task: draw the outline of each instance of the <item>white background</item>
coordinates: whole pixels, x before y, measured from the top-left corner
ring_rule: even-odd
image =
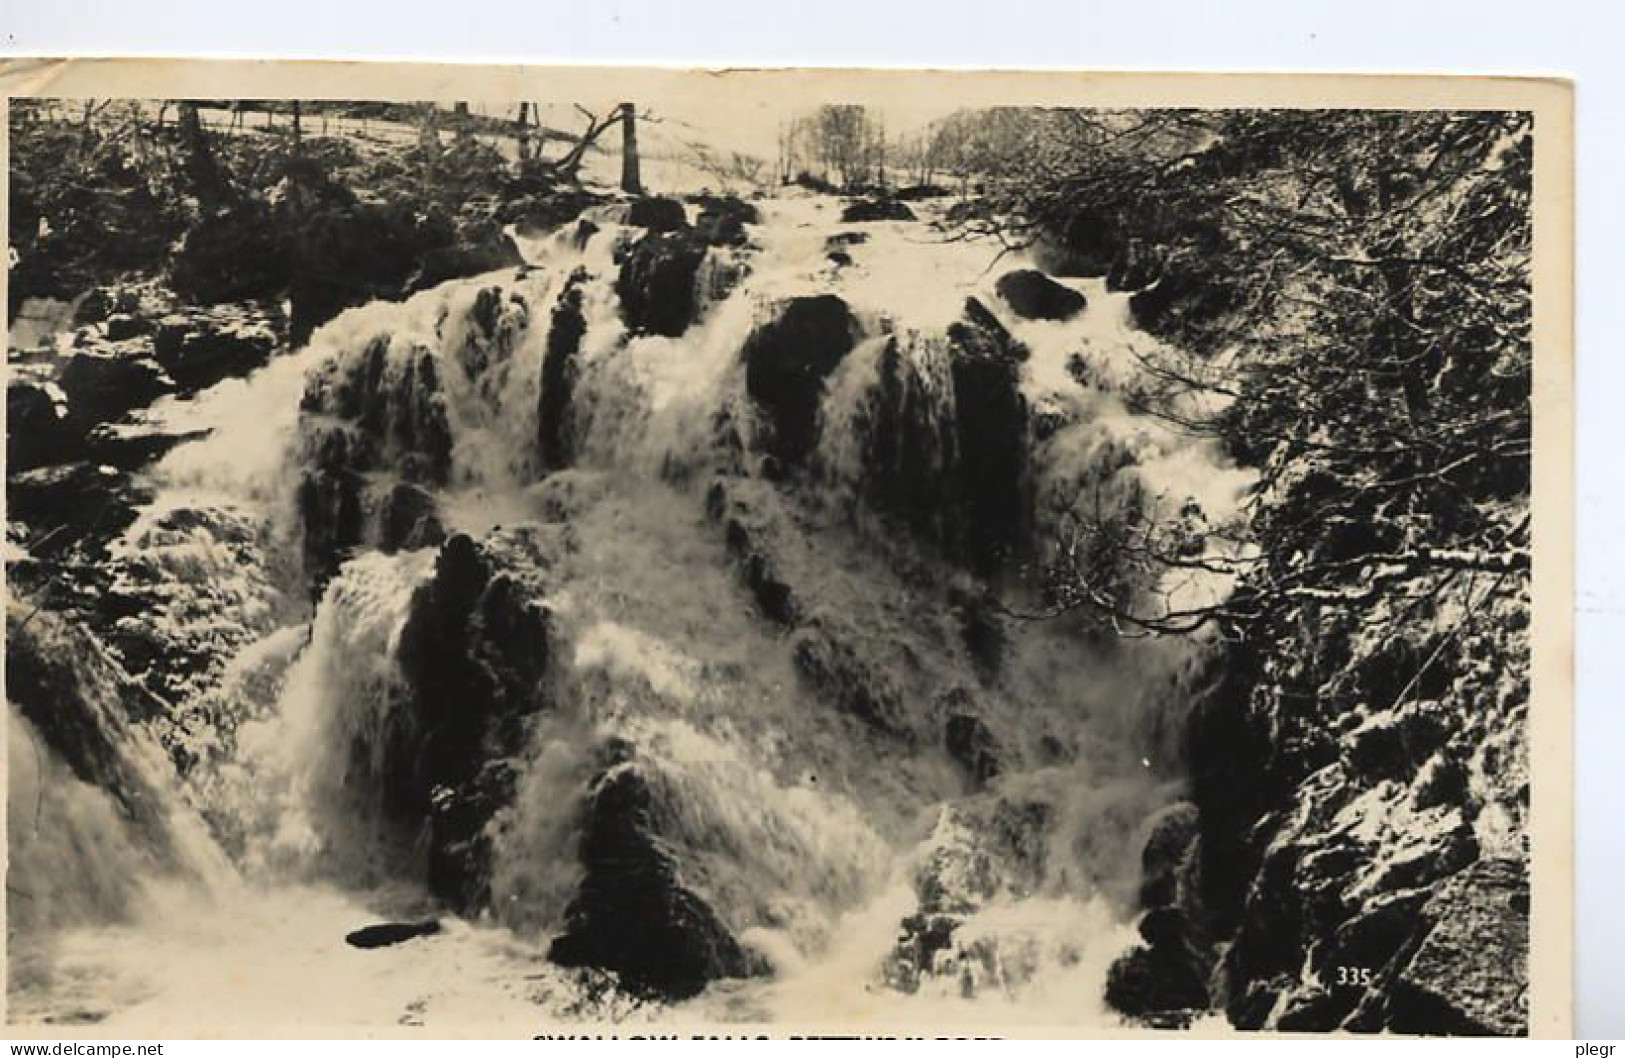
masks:
[[[884,4],[879,0],[576,0],[566,5],[535,0],[464,0],[431,4],[416,0],[278,0],[250,5],[189,0],[0,0],[0,55],[215,55],[740,65],[880,65],[1137,69],[1298,69],[1559,74],[1577,79],[1579,125],[1578,588],[1578,1023],[1581,1036],[1625,1038],[1625,854],[1620,847],[1625,804],[1625,717],[1613,701],[1625,675],[1625,505],[1620,499],[1625,385],[1625,271],[1618,262],[1625,217],[1625,15],[1612,3],[1368,0],[1337,4],[1230,0],[1211,4],[1122,0],[1100,5],[1072,0],[1004,0],[992,5],[960,0]]]

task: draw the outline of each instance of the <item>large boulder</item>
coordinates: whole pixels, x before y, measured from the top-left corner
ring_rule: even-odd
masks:
[[[1075,316],[1085,308],[1086,302],[1084,295],[1055,281],[1040,271],[1033,269],[1018,269],[1005,274],[996,282],[996,291],[1016,315],[1025,319],[1066,320]]]
[[[670,232],[680,230],[689,226],[684,204],[676,199],[658,196],[649,196],[635,199],[628,208],[626,223],[632,226],[645,228],[650,232]]]
[[[796,297],[780,304],[772,319],[752,333],[741,352],[746,366],[746,389],[762,413],[767,425],[766,450],[785,464],[802,464],[817,444],[818,414],[825,380],[855,346],[861,329],[845,302],[834,294]]]
[[[358,745],[355,751],[373,760],[385,814],[411,832],[428,818],[427,880],[432,892],[463,912],[481,909],[489,900],[489,838],[486,825],[497,810],[512,799],[513,761],[527,745],[525,719],[548,705],[543,683],[550,655],[550,612],[542,600],[540,557],[526,538],[496,538],[479,545],[465,535],[455,535],[442,544],[432,577],[415,590],[399,636],[396,658],[402,678],[378,745]]]
[[[1023,484],[1026,477],[1028,408],[1021,390],[1020,363],[1028,354],[980,302],[968,298],[965,318],[949,327],[955,400],[954,419],[957,431],[957,491],[959,502],[955,546],[977,572],[990,573],[1010,558],[1025,526]]]
[[[1228,277],[1211,265],[1212,259],[1192,252],[1168,257],[1153,283],[1137,289],[1130,297],[1129,303],[1135,324],[1151,333],[1176,339],[1182,337],[1186,327],[1201,327],[1221,317],[1237,304],[1237,289]]]
[[[853,201],[846,205],[841,214],[841,221],[848,223],[856,223],[886,221],[911,221],[916,219],[914,213],[907,204],[894,198],[872,197]]]
[[[158,398],[176,391],[177,385],[154,358],[151,341],[137,339],[118,343],[95,343],[69,354],[60,371],[56,382],[68,399],[69,412],[80,428],[87,431],[95,425],[112,421],[135,409],[145,407]]]
[[[899,188],[893,193],[893,197],[899,201],[907,202],[920,201],[946,197],[953,193],[948,189],[937,185],[927,184],[917,184]]]
[[[622,261],[616,284],[623,320],[633,332],[680,337],[696,319],[699,306],[696,285],[697,274],[707,255],[707,244],[692,232],[685,230],[647,234],[630,247]]]
[[[499,208],[497,218],[499,222],[514,225],[517,233],[530,239],[546,235],[576,220],[586,210],[604,201],[604,197],[576,186],[557,189],[541,190],[514,197]]]
[[[90,462],[128,471],[139,469],[157,460],[179,444],[207,437],[209,430],[176,428],[143,411],[135,411],[121,421],[97,426],[84,438],[83,449]]]
[[[43,383],[14,378],[7,382],[7,428],[6,465],[10,473],[71,461],[79,457],[82,433],[70,422],[65,398],[59,400],[60,390]]]
[[[194,392],[211,386],[226,378],[243,376],[266,364],[279,343],[273,320],[265,314],[238,311],[229,313],[174,314],[159,321],[154,342],[154,355],[182,392]]]
[[[418,268],[405,284],[405,293],[409,294],[432,287],[449,280],[479,275],[501,269],[516,268],[525,263],[513,238],[494,222],[486,220],[465,225],[458,233],[454,242],[449,245],[429,248],[423,255]]]
[[[1034,253],[1044,270],[1055,275],[1074,277],[1097,277],[1107,275],[1116,261],[1125,241],[1117,219],[1103,213],[1080,211],[1069,215],[1062,221],[1043,231],[1034,247]]]
[[[104,553],[106,545],[134,521],[136,509],[151,500],[150,492],[134,483],[129,476],[115,469],[82,462],[42,467],[10,475],[7,480],[7,519],[26,524],[29,529],[29,551],[38,559],[78,549],[93,557]]]
[[[754,206],[732,195],[723,196],[701,195],[694,199],[699,211],[695,224],[696,231],[713,246],[742,246],[747,240],[746,225],[759,223],[759,213]]]
[[[1141,936],[1148,942],[1137,945],[1113,963],[1108,973],[1105,993],[1107,1001],[1117,1010],[1156,1027],[1185,1027],[1209,1007],[1210,995],[1199,961],[1192,953],[1186,935],[1189,928],[1176,909],[1164,908],[1148,913],[1141,921]]]
[[[762,972],[763,965],[740,945],[716,911],[684,881],[678,865],[662,842],[657,818],[655,789],[637,761],[634,748],[616,739],[607,747],[605,765],[591,785],[577,853],[586,874],[567,909],[565,929],[553,940],[548,957],[559,965],[597,967],[615,972],[624,988],[639,994],[672,1001],[698,995],[713,980],[750,976]]]
[[[573,392],[578,371],[577,358],[586,329],[582,288],[589,277],[584,270],[578,269],[567,280],[552,310],[542,368],[538,410],[538,449],[542,465],[551,471],[570,466],[574,456],[570,420]]]

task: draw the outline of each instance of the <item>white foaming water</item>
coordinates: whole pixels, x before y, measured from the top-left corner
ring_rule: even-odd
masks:
[[[1094,282],[1070,281],[1090,307],[1064,324],[1016,320],[992,291],[998,273],[1023,262],[913,223],[841,224],[837,201],[797,195],[764,202],[746,275],[680,338],[627,334],[613,287],[619,226],[610,222],[580,251],[562,237],[523,243],[536,271],[459,280],[398,303],[353,309],[318,331],[309,348],[164,414],[214,431],[208,440],[178,447],[155,470],[169,497],[206,493],[267,514],[289,502],[298,474],[299,403],[307,371],[377,340],[434,358],[452,438],[452,485],[438,497],[450,527],[473,532],[560,516],[540,499],[567,497],[569,545],[548,561],[549,707],[533,720],[511,803],[490,822],[492,920],[374,953],[346,948],[342,934],[378,915],[436,913],[380,839],[379,761],[351,748],[379,746],[399,672],[393,658],[414,590],[432,571],[433,551],[352,557],[329,584],[309,630],[285,629],[244,647],[227,678],[287,663],[276,708],[243,726],[229,782],[246,839],[240,864],[254,886],[228,911],[188,916],[162,904],[121,915],[129,924],[59,934],[54,979],[83,982],[113,1025],[167,1017],[192,1027],[211,1001],[233,1026],[302,1016],[331,1024],[450,1024],[469,1017],[532,1031],[549,1016],[766,1019],[817,1010],[824,1019],[968,1026],[991,1019],[1043,1023],[1110,1020],[1100,1000],[1107,965],[1130,944],[1140,829],[1180,791],[1160,767],[1193,646],[1091,647],[1068,626],[1011,627],[997,678],[976,671],[938,594],[959,574],[900,540],[878,554],[861,535],[786,501],[780,566],[805,613],[847,623],[863,678],[894,683],[902,734],[880,732],[847,714],[799,673],[791,640],[757,613],[699,499],[727,423],[751,436],[738,351],[779,298],[832,291],[846,298],[867,333],[826,384],[815,469],[850,501],[868,460],[883,356],[894,355],[928,431],[943,432],[955,410],[944,332],[974,295],[1031,351],[1021,379],[1030,406],[1056,414],[1056,429],[1030,447],[1038,535],[1062,536],[1065,516],[1086,490],[1120,507],[1141,491],[1170,511],[1195,498],[1211,522],[1232,517],[1247,482],[1214,448],[1133,411],[1120,395],[1138,382],[1138,344],[1122,299]],[[773,971],[769,978],[721,983],[682,1008],[650,1011],[612,993],[598,1000],[540,960],[582,875],[575,854],[586,796],[613,738],[652,790],[657,832],[689,885]],[[902,922],[921,908],[921,870],[966,870],[1000,826],[1041,848],[1040,866],[1006,873],[961,916],[949,950],[907,996],[886,984]],[[537,419],[550,314],[567,275],[580,266],[585,328],[569,418],[579,466],[538,486]],[[1001,773],[977,792],[942,748],[943,721],[964,700],[999,735]],[[174,557],[177,576],[211,576],[220,556],[202,546]],[[238,1011],[218,968],[245,965],[237,987],[260,996],[257,1012]],[[845,230],[867,233],[840,268],[825,258],[826,239]],[[65,992],[43,986],[22,1007],[34,1014],[62,1013]],[[92,841],[105,821],[88,786],[81,827]],[[483,296],[495,326],[477,330],[473,310]],[[107,884],[146,868],[125,856]]]

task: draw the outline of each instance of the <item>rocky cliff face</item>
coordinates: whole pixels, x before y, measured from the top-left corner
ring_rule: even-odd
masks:
[[[1239,1028],[1518,1035],[1527,1032],[1529,605],[1525,530],[1528,464],[1487,441],[1461,465],[1420,445],[1361,453],[1359,430],[1379,431],[1382,411],[1325,412],[1254,379],[1241,389],[1222,427],[1237,458],[1261,467],[1264,483],[1248,528],[1262,556],[1238,586],[1239,634],[1214,661],[1209,689],[1198,698],[1185,734],[1192,800],[1178,827],[1157,831],[1146,848],[1141,945],[1114,968],[1111,995],[1118,1008],[1154,1023],[1181,1023],[1203,1009],[1218,1008]],[[1213,261],[1241,252],[1219,224],[1183,232],[1177,244],[1156,218],[1127,208],[1099,223],[1083,220],[1050,236],[1059,260],[1111,274],[1109,285],[1131,290],[1130,309],[1140,327],[1204,351],[1214,333],[1249,334],[1267,344],[1292,327],[1237,318],[1238,280],[1214,270]],[[1508,451],[1526,451],[1528,369],[1516,343],[1494,355],[1465,354],[1464,335],[1434,336],[1437,357],[1405,368],[1417,378],[1403,395],[1367,382],[1354,408],[1407,407],[1449,438],[1486,415],[1505,426]],[[1407,238],[1486,239],[1468,220],[1459,234],[1434,217]],[[1377,359],[1391,348],[1392,334],[1363,335],[1351,345]],[[1451,380],[1482,370],[1483,407]],[[1527,303],[1527,288],[1509,287],[1509,312]],[[1245,358],[1230,369],[1248,378]]]

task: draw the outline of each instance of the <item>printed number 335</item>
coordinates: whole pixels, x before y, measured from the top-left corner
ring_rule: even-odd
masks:
[[[1372,974],[1370,969],[1365,967],[1336,966],[1336,984],[1343,986],[1355,985],[1368,986],[1372,983]]]

